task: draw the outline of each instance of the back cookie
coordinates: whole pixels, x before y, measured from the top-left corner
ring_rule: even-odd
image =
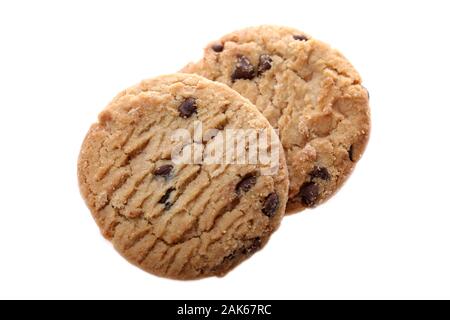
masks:
[[[253,102],[275,128],[279,129],[280,138],[285,151],[290,177],[288,212],[297,212],[309,207],[314,207],[330,198],[344,183],[362,155],[368,141],[370,126],[370,118],[368,102],[368,93],[361,84],[360,77],[354,68],[339,52],[301,32],[290,28],[271,26],[260,26],[234,32],[210,44],[205,50],[204,58],[199,62],[186,66],[181,72],[195,73],[216,81],[226,84]]]

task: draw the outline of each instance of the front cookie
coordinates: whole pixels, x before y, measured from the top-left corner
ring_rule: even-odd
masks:
[[[269,123],[249,101],[227,87],[195,75],[175,74],[146,81],[119,94],[99,116],[99,122],[92,126],[82,146],[78,166],[80,188],[83,196],[103,234],[125,258],[143,269],[156,275],[178,279],[194,279],[216,275],[220,277],[264,246],[272,233],[278,228],[286,207],[288,188],[288,175],[282,148],[274,168],[269,163],[251,162],[237,163],[238,152],[228,159],[219,157],[216,163],[206,156],[213,146],[222,146],[224,133],[244,129],[257,134],[268,133],[273,141],[261,147],[267,152],[276,150],[280,144],[276,135]],[[251,142],[246,140],[243,150],[249,150]],[[197,130],[201,127],[203,134]]]
[[[182,71],[201,75],[205,77],[228,85],[253,102],[275,128],[279,129],[280,138],[284,147],[290,175],[290,183],[288,212],[296,212],[308,207],[313,207],[327,200],[341,187],[362,155],[368,140],[370,128],[370,119],[367,92],[361,84],[361,80],[355,69],[339,52],[301,32],[290,28],[270,26],[262,26],[246,29],[232,33],[209,45],[205,50],[204,58],[200,62],[186,66]]]

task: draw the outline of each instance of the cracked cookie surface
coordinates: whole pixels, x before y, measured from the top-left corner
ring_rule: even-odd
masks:
[[[176,74],[147,80],[120,93],[99,116],[99,120],[90,129],[83,144],[78,161],[78,175],[81,192],[103,235],[112,242],[121,255],[144,270],[159,276],[177,279],[194,279],[212,276],[222,276],[264,246],[273,232],[278,228],[286,208],[288,189],[288,172],[282,149],[279,158],[279,168],[275,175],[263,175],[264,164],[175,164],[172,158],[175,143],[170,135],[177,129],[191,130],[195,121],[202,121],[204,132],[209,129],[246,129],[267,130],[276,138],[276,134],[269,123],[249,101],[223,84],[212,82],[196,75]],[[215,140],[214,136],[208,141],[199,141],[207,146]],[[265,148],[275,148],[274,143]]]
[[[291,28],[272,26],[260,26],[234,32],[208,45],[201,61],[187,65],[181,72],[198,74],[212,80],[226,84],[253,102],[279,133],[284,148],[290,176],[290,187],[287,211],[291,213],[319,205],[331,197],[344,183],[361,157],[367,144],[370,128],[369,98],[367,90],[362,86],[360,76],[354,68],[338,51],[300,31]]]

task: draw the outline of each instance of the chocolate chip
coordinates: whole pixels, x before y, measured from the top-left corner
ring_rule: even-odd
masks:
[[[227,256],[223,259],[223,262],[228,262],[233,260],[237,257],[239,252],[238,251],[234,251],[236,252],[233,252]]]
[[[158,202],[160,204],[166,204],[166,203],[170,196],[173,191],[175,191],[175,188],[169,188],[166,192],[161,198]]]
[[[295,35],[292,37],[296,40],[301,41],[307,41],[308,39],[306,36],[302,35]]]
[[[253,254],[258,251],[261,247],[262,243],[260,238],[258,237],[250,240],[253,241],[248,245],[238,249],[233,252],[229,255],[224,258],[224,261],[231,261],[243,255],[249,255]]]
[[[173,169],[173,166],[171,165],[163,165],[155,170],[154,173],[155,176],[159,176],[168,177],[171,173]]]
[[[221,44],[215,44],[211,46],[212,50],[218,53],[222,52],[224,50],[224,46]]]
[[[331,177],[327,169],[328,168],[315,166],[313,170],[309,174],[312,179],[317,178],[328,181]]]
[[[168,211],[173,205],[173,204],[174,203],[166,202],[164,206],[164,210]]]
[[[263,55],[261,55],[260,58],[258,68],[258,76],[262,75],[265,71],[269,70],[272,68],[272,64],[273,60],[272,59],[269,55],[265,54]]]
[[[273,217],[279,206],[279,198],[277,194],[275,193],[270,193],[266,198],[263,206],[262,211],[265,215],[269,217]]]
[[[178,110],[181,117],[185,119],[190,117],[195,113],[197,113],[197,109],[196,100],[193,98],[188,98],[179,106]]]
[[[318,198],[319,194],[319,187],[313,182],[307,182],[303,184],[298,195],[302,203],[302,204],[308,207],[312,207],[316,202]]]
[[[240,79],[249,80],[253,79],[255,76],[255,69],[248,58],[244,56],[239,56],[233,73],[231,76],[231,78],[233,82]]]
[[[261,240],[258,236],[257,238],[252,239],[252,243],[247,247],[243,249],[243,253],[248,255],[253,254],[261,248]]]
[[[257,178],[256,177],[254,174],[248,174],[250,175],[246,175],[237,185],[236,188],[236,192],[237,194],[241,194],[243,192],[245,193],[249,191],[256,183]]]
[[[348,151],[349,157],[349,158],[353,163],[354,161],[354,145],[351,145]]]

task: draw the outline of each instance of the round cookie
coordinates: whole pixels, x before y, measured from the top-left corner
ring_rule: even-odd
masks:
[[[342,186],[361,157],[368,141],[370,128],[370,117],[367,90],[362,86],[360,77],[354,68],[339,52],[301,32],[291,28],[271,26],[260,26],[234,32],[211,44],[205,49],[204,58],[197,63],[187,65],[181,72],[198,74],[215,81],[226,84],[253,102],[279,133],[284,148],[290,176],[289,200],[287,207],[288,214],[310,207],[314,207],[328,199]]]
[[[145,81],[120,93],[99,116],[98,122],[91,127],[82,146],[78,163],[78,174],[80,190],[102,233],[126,259],[144,270],[159,276],[177,279],[194,279],[212,276],[223,276],[234,267],[263,247],[271,235],[278,227],[284,214],[287,200],[289,178],[283,151],[277,136],[270,124],[250,102],[225,85],[213,82],[196,75],[174,74]],[[184,141],[181,150],[199,150],[206,150],[217,142],[221,134],[236,129],[250,129],[270,135],[275,139],[259,148],[270,153],[280,149],[275,167],[270,163],[236,164],[232,161],[221,163],[206,163],[195,158],[193,163],[179,161],[174,152],[179,144],[172,134],[180,131],[193,133],[197,123],[202,123],[204,133],[211,129],[219,129],[209,139],[202,135],[190,144]],[[250,142],[246,140],[246,151]]]

